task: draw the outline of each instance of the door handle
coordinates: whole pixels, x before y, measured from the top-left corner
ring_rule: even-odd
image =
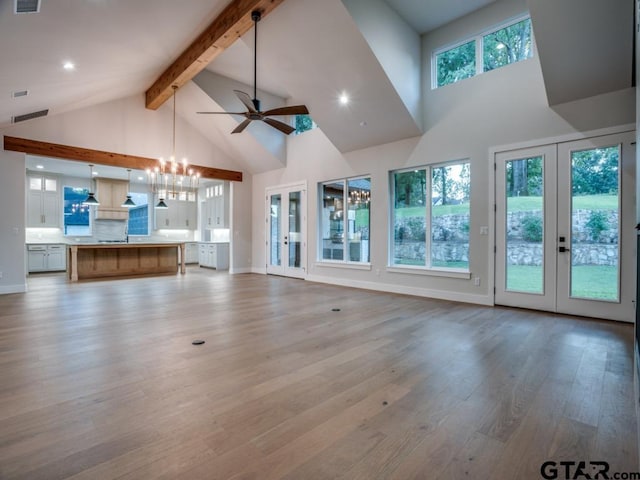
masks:
[[[565,247],[566,246],[559,246],[558,249],[559,252],[562,253],[570,252],[570,249]]]

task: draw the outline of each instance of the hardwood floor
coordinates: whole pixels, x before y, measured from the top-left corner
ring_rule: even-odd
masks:
[[[31,276],[28,293],[0,296],[0,479],[332,479],[539,479],[543,461],[607,461],[611,472],[638,472],[633,375],[633,327],[629,325],[503,308],[491,308],[330,286],[272,276],[234,275],[191,267],[184,276],[68,283],[62,275]],[[205,345],[192,346],[193,339],[205,339]]]

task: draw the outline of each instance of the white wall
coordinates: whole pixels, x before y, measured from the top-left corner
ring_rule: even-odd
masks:
[[[341,155],[318,129],[289,139],[287,168],[254,176],[253,231],[253,266],[255,271],[265,271],[264,188],[306,180],[309,188],[308,203],[309,279],[363,287],[481,303],[492,303],[492,279],[488,279],[493,259],[490,237],[479,235],[481,226],[489,226],[494,198],[490,178],[489,148],[496,146],[571,134],[576,132],[634,123],[634,91],[629,89],[604,96],[566,104],[555,110],[548,107],[538,59],[534,58],[435,90],[430,89],[430,58],[433,50],[484,30],[507,19],[525,12],[524,0],[497,3],[431,33],[423,38],[423,103],[426,133],[419,137]],[[472,176],[471,189],[470,268],[473,275],[481,278],[481,286],[474,286],[472,280],[386,272],[389,220],[388,171],[396,169],[466,158],[470,159]],[[338,269],[316,265],[317,184],[328,180],[366,174],[372,175],[371,270]]]
[[[0,150],[0,203],[3,207],[0,211],[0,271],[2,275],[0,279],[0,294],[26,291],[25,238],[26,195],[25,180],[25,166],[24,155]]]
[[[383,0],[343,0],[343,3],[350,13],[398,94],[411,114],[418,127],[422,128],[421,87],[421,43],[420,36],[393,10]]]

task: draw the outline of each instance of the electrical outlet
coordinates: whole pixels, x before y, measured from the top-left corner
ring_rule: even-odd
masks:
[[[480,277],[475,276],[473,282],[474,280],[474,286],[480,286],[481,281]]]

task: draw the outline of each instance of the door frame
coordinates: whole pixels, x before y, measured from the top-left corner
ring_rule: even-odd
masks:
[[[296,278],[306,279],[308,272],[308,197],[307,180],[275,186],[270,186],[265,189],[265,201],[264,205],[265,219],[265,273],[270,275],[269,271],[270,223],[270,204],[269,199],[271,195],[281,193],[284,200],[284,194],[288,195],[291,191],[299,191],[303,192],[303,208],[301,214],[301,242],[302,244],[300,261],[301,267],[292,275],[290,271],[287,275],[287,269],[283,265],[283,272],[276,274]],[[282,259],[285,259],[283,254]]]
[[[522,142],[494,146],[489,148],[487,166],[488,170],[488,196],[491,200],[488,203],[488,219],[489,227],[488,248],[494,249],[493,256],[488,263],[487,276],[488,296],[491,304],[495,306],[496,274],[496,264],[495,260],[496,252],[496,225],[497,217],[495,209],[497,200],[496,193],[496,179],[495,160],[497,154],[504,153],[514,150],[518,150],[530,148],[541,147],[546,145],[557,144],[590,139],[591,138],[637,131],[635,123],[616,126],[582,132],[577,132]],[[635,322],[631,318],[630,323]]]

